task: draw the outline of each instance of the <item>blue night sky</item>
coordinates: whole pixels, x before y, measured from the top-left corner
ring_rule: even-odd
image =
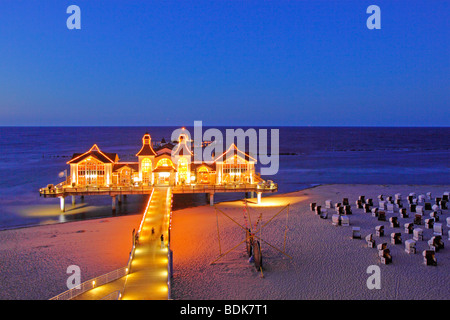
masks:
[[[377,0],[333,1],[215,1],[161,1],[1,0],[0,8],[0,125],[181,125],[192,126],[194,120],[203,120],[204,126],[221,125],[419,126],[449,126],[450,70],[450,1],[381,1]],[[373,3],[381,7],[381,30],[368,30],[366,8]],[[66,7],[76,3],[81,9],[81,30],[68,30]]]

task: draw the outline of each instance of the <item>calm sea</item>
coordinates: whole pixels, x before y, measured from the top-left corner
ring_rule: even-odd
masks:
[[[379,184],[450,184],[450,128],[392,128],[332,127],[281,127],[280,132],[280,169],[276,175],[264,178],[273,180],[279,184],[279,192],[288,192],[306,188],[313,185],[331,183]],[[118,153],[122,161],[136,161],[134,155],[139,151],[143,134],[148,131],[152,136],[153,141],[169,140],[174,127],[0,127],[0,229],[111,216],[111,199],[107,197],[86,197],[83,203],[78,200],[74,208],[67,202],[67,212],[63,215],[59,212],[59,199],[40,198],[38,189],[50,183],[55,184],[63,180],[57,176],[62,171],[69,168],[66,163],[74,153],[87,151],[95,142],[104,151]],[[115,214],[120,215],[139,213],[145,204],[145,196],[130,196]],[[205,197],[201,195],[177,197],[175,203],[177,208],[205,203]],[[224,200],[243,196],[241,195],[217,195],[215,200]]]

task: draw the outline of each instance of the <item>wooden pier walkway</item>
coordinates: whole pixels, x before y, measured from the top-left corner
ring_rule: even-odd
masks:
[[[151,200],[146,211],[139,238],[131,264],[131,268],[129,274],[117,280],[86,292],[76,297],[77,300],[95,300],[100,299],[116,290],[121,290],[121,300],[168,300],[170,291],[168,279],[169,273],[168,244],[171,203],[171,191],[169,187],[155,187]],[[156,231],[152,235],[152,227]],[[164,238],[162,246],[161,234]]]

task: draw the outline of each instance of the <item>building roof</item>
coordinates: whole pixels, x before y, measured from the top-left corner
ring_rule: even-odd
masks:
[[[92,157],[103,163],[114,163],[118,161],[119,159],[117,153],[103,153],[95,143],[91,148],[91,149],[84,153],[74,153],[71,160],[66,163],[69,164],[78,163],[90,157]]]
[[[238,156],[246,160],[247,161],[254,161],[256,164],[257,160],[244,152],[240,151],[235,144],[232,144],[228,149],[227,151],[226,151],[221,155],[216,158],[215,161],[222,161],[232,157],[233,156]]]
[[[124,167],[128,167],[133,170],[135,171],[139,171],[139,163],[137,162],[124,162],[122,163],[115,163],[113,166],[113,171],[117,171],[123,168]]]
[[[191,171],[194,171],[198,169],[199,168],[204,166],[208,168],[209,170],[214,171],[216,170],[216,163],[207,163],[203,162],[201,163],[191,163]]]
[[[151,138],[150,134],[147,133],[143,136],[142,141],[143,144],[140,150],[136,155],[137,156],[155,156],[156,154],[151,145]]]

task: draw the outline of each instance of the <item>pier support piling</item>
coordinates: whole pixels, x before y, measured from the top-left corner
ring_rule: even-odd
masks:
[[[60,206],[61,212],[65,212],[65,197],[59,197],[60,199]]]
[[[214,204],[214,193],[210,193],[209,196],[210,207],[211,206],[215,205]]]
[[[261,204],[261,197],[262,193],[261,192],[257,192],[257,204]]]
[[[112,211],[115,212],[116,210],[116,196],[111,196],[112,198]]]
[[[122,195],[120,195],[122,194],[118,195],[118,205],[120,206],[122,203]]]
[[[75,206],[76,202],[76,196],[72,195],[72,206]]]

